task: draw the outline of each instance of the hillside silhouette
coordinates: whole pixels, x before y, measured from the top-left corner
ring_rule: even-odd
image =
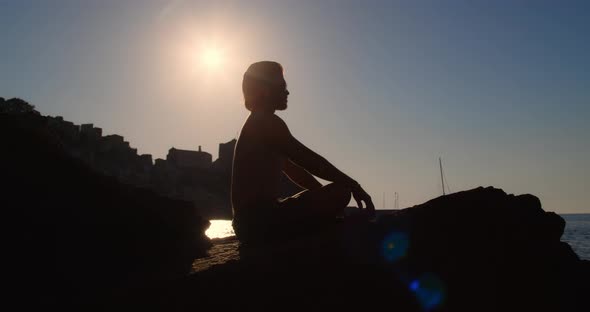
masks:
[[[137,148],[133,148],[123,136],[117,134],[103,135],[103,129],[92,124],[84,124],[78,125],[59,116],[41,116],[32,105],[21,99],[11,99],[3,102],[1,110],[7,114],[31,113],[39,116],[66,153],[72,157],[78,159],[99,173],[116,178],[123,183],[149,189],[169,198],[191,201],[199,210],[199,214],[207,219],[232,219],[230,196],[231,169],[236,139],[219,144],[218,158],[213,161],[211,154],[198,148],[198,150],[185,150],[171,147],[165,159],[155,159],[149,154],[138,154]],[[288,196],[302,190],[284,175],[281,181],[282,196]]]
[[[209,223],[193,202],[166,197],[151,189],[121,182],[120,178],[101,173],[80,157],[75,157],[51,124],[51,120],[18,101],[0,99],[0,185],[6,232],[3,253],[8,261],[8,296],[21,310],[124,311],[191,311],[210,308],[225,310],[276,309],[346,309],[381,310],[385,307],[405,311],[586,311],[590,276],[590,262],[579,258],[567,243],[561,241],[566,222],[555,213],[544,211],[538,198],[529,194],[515,196],[493,187],[481,187],[436,198],[419,205],[383,214],[373,222],[354,214],[319,231],[259,246],[237,245],[226,260],[193,273],[194,259],[205,257],[213,243],[203,234]]]
[[[5,111],[5,100],[0,101],[0,141],[3,149],[0,155],[0,187],[2,194],[0,201],[4,217],[8,243],[3,253],[9,262],[11,293],[26,298],[18,304],[45,305],[69,303],[74,306],[96,302],[102,297],[144,284],[177,278],[188,273],[194,259],[204,255],[210,243],[204,233],[209,225],[208,220],[200,217],[193,203],[164,197],[151,190],[121,183],[115,178],[97,172],[81,160],[71,156],[60,137],[49,127],[47,119],[32,111]]]

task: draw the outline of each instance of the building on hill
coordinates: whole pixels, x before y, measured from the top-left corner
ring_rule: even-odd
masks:
[[[150,154],[143,154],[139,156],[140,162],[141,163],[143,168],[151,168],[153,165],[152,155]]]
[[[219,144],[219,157],[213,163],[213,167],[214,171],[227,175],[231,174],[234,151],[237,140],[233,139],[228,142]]]
[[[125,144],[124,137],[119,135],[113,134],[115,135],[108,135],[103,137],[101,142],[100,147],[101,152],[106,152],[114,150],[124,150],[126,145],[128,148],[128,142],[127,145]]]
[[[102,137],[102,129],[100,128],[94,127],[93,124],[84,124],[80,125],[80,130],[81,136],[82,136],[89,140],[94,141],[94,142],[99,140],[98,139]]]
[[[201,151],[201,146],[199,146],[198,151],[184,150],[173,148],[170,149],[166,160],[178,168],[189,169],[209,169],[212,164],[212,155],[209,153]]]
[[[237,140],[234,138],[228,142],[219,144],[219,156],[218,158],[225,161],[226,160],[231,160],[233,159],[234,151]]]
[[[80,134],[80,127],[72,122],[66,121],[60,115],[55,117],[47,117],[47,124],[53,129],[63,142],[65,146],[70,146],[74,144],[79,140]]]
[[[116,177],[122,182],[152,189],[165,196],[191,201],[206,218],[231,218],[230,187],[232,167],[236,138],[219,145],[219,157],[213,162],[211,154],[204,151],[199,146],[197,151],[171,148],[168,153],[166,159],[152,159],[152,155],[146,154],[138,155],[136,148],[132,148],[123,136],[115,134],[103,136],[102,129],[96,127],[91,123],[78,126],[59,117],[47,117],[47,124],[64,143],[66,150],[73,156],[83,160],[97,171],[107,175]],[[292,195],[300,190],[288,179],[284,176],[281,182],[281,189],[285,189],[284,196]]]

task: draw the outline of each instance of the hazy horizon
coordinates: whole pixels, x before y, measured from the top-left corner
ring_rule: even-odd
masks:
[[[452,192],[491,185],[511,194],[529,193],[539,197],[545,210],[560,213],[590,213],[585,195],[590,191],[590,123],[590,40],[586,39],[590,24],[590,3],[583,1],[499,1],[491,3],[482,1],[220,1],[32,1],[0,1],[0,73],[0,98],[19,97],[34,105],[43,115],[60,116],[77,124],[92,123],[104,130],[104,134],[122,134],[140,154],[152,154],[154,158],[164,158],[170,147],[195,150],[200,146],[217,158],[218,145],[236,137],[247,114],[241,94],[241,76],[249,64],[261,60],[274,60],[283,64],[290,93],[288,110],[276,113],[286,121],[295,137],[359,181],[371,195],[378,209],[386,193],[386,206],[393,206],[393,192],[399,193],[399,208],[417,205],[442,194],[438,160],[441,156],[445,173]]]

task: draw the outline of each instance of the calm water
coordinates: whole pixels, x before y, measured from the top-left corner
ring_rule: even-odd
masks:
[[[566,214],[561,215],[566,221],[566,228],[561,240],[570,244],[576,253],[583,259],[590,260],[590,214]],[[235,235],[234,234],[231,224],[231,220],[211,220],[211,225],[205,234],[210,238],[222,238]]]
[[[562,241],[568,242],[581,259],[590,260],[590,214],[563,214],[562,216],[566,221],[566,226],[564,235],[562,237]]]

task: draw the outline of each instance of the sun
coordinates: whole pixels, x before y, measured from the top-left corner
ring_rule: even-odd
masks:
[[[223,65],[224,57],[222,49],[210,47],[209,48],[205,48],[201,53],[201,63],[206,67],[210,69],[213,69],[221,67]]]

